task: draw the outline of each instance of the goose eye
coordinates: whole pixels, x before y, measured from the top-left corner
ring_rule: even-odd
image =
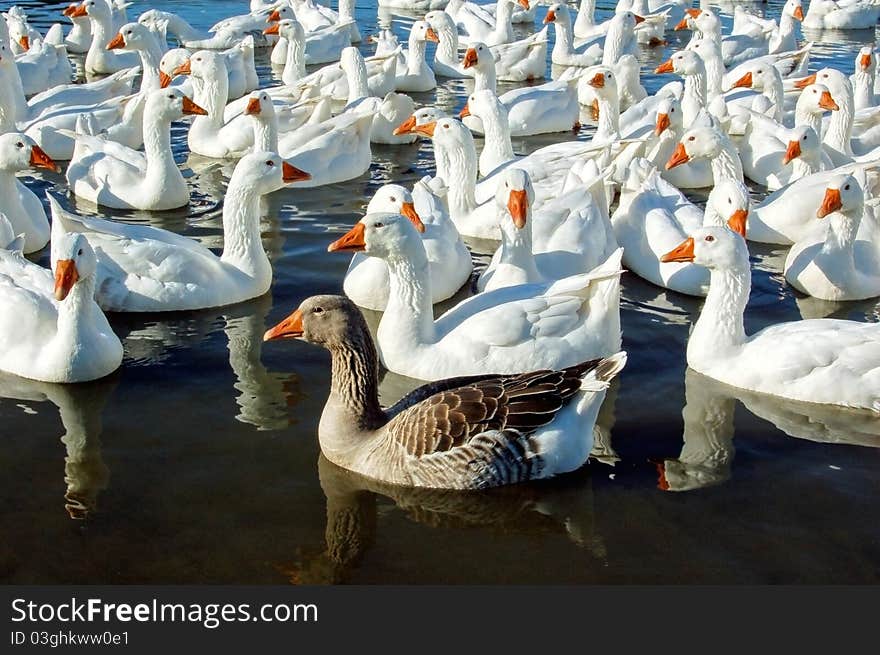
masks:
[[[674,107],[673,109],[672,107],[670,110],[670,113],[674,113],[675,111]]]
[[[729,198],[728,201],[729,204],[733,204],[733,202],[731,198]]]
[[[846,186],[845,184],[844,190],[850,190],[850,186],[848,183]]]
[[[312,310],[314,314],[322,314],[324,311],[325,310],[321,307],[316,307]]]
[[[268,160],[265,162],[267,166],[271,167],[275,166],[275,162],[272,160]]]
[[[22,148],[24,147],[24,143],[20,141],[16,143],[16,147],[18,148]]]
[[[83,249],[79,249],[77,253],[78,256],[82,256],[83,254]]]
[[[688,138],[688,141],[691,142],[695,141],[695,137],[693,136],[692,136]]]
[[[807,135],[804,135],[802,138],[802,140],[806,141],[807,139]]]
[[[713,242],[715,239],[715,237],[711,235],[709,235],[705,237],[705,241],[708,242]]]
[[[132,34],[132,30],[128,30],[126,33],[127,35],[131,35]]]
[[[378,223],[374,223],[374,228],[380,228],[384,227],[384,223],[380,222],[376,222]]]
[[[391,203],[392,202],[396,202],[396,197],[392,196],[390,198]]]
[[[445,125],[444,123],[444,128],[447,129],[451,126],[447,123]]]
[[[174,94],[168,94],[167,98],[168,97],[170,99],[174,99]]]

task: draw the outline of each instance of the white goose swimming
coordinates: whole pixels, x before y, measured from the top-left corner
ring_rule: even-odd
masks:
[[[553,23],[555,29],[556,39],[551,55],[552,63],[561,66],[589,67],[600,63],[602,56],[602,47],[596,42],[587,43],[586,47],[576,48],[574,44],[574,37],[571,16],[567,5],[557,3],[550,6],[544,20],[545,23]]]
[[[699,318],[693,328],[687,345],[687,363],[694,370],[733,386],[784,398],[813,403],[827,404],[880,413],[880,324],[830,319],[815,319],[776,324],[750,336],[746,335],[743,323],[743,313],[748,301],[752,282],[746,241],[727,228],[705,227],[694,231],[686,241],[663,257],[663,262],[692,262],[710,269],[710,289]]]
[[[409,220],[399,214],[369,214],[344,236],[329,246],[328,251],[362,252],[386,260],[391,276],[389,302],[378,329],[377,338],[383,362],[389,370],[418,379],[431,380],[446,377],[562,366],[577,358],[618,351],[620,343],[619,301],[619,251],[601,266],[590,272],[562,280],[551,285],[522,285],[477,295],[457,305],[434,321],[431,302],[432,295],[427,258],[419,233]]]
[[[85,68],[87,73],[97,75],[111,74],[138,64],[138,57],[133,53],[125,52],[119,53],[106,47],[115,34],[113,19],[113,12],[110,4],[105,0],[84,0],[78,8],[71,13],[72,17],[86,16],[90,19],[92,40],[85,59]]]
[[[387,212],[402,214],[411,220],[421,234],[429,265],[432,291],[431,303],[442,302],[457,293],[470,277],[472,266],[471,256],[445,210],[443,199],[436,195],[427,178],[416,182],[412,194],[400,185],[388,184],[378,189],[366,208],[366,213]],[[361,307],[377,311],[385,311],[390,291],[390,277],[387,265],[383,260],[355,252],[345,277],[343,285],[346,295]]]
[[[413,23],[408,39],[408,49],[406,55],[406,66],[403,72],[398,69],[396,76],[395,89],[400,92],[412,92],[419,93],[431,91],[436,87],[436,78],[425,57],[427,44],[428,41],[436,42],[440,39],[426,21],[420,20]]]
[[[219,257],[196,241],[162,229],[139,225],[124,225],[101,219],[83,218],[64,211],[55,199],[50,196],[53,221],[53,243],[66,232],[81,232],[97,251],[98,260],[96,299],[106,311],[141,312],[160,312],[190,310],[233,304],[262,295],[269,289],[272,278],[272,268],[262,244],[260,230],[260,198],[279,189],[285,184],[309,176],[270,152],[257,152],[245,156],[237,164],[228,185],[223,207],[224,250]]]
[[[873,242],[857,239],[860,223],[865,212],[863,187],[852,174],[839,174],[829,181],[823,202],[816,212],[817,219],[828,222],[824,237],[805,239],[793,245],[786,258],[784,269],[786,281],[801,292],[820,299],[834,301],[860,300],[880,296],[880,247]]]
[[[13,231],[13,236],[24,235],[23,252],[30,253],[41,250],[49,241],[50,231],[48,219],[40,199],[16,177],[16,173],[34,168],[44,168],[57,173],[60,169],[30,137],[20,133],[12,132],[0,136],[0,197],[4,198],[2,210]]]
[[[64,42],[68,52],[74,54],[84,54],[88,52],[92,40],[91,23],[87,15],[78,15],[77,8],[78,4],[72,3],[62,12],[64,16],[69,18],[72,24],[72,29],[65,38]]]
[[[61,236],[53,246],[58,255],[53,273],[25,259],[20,252],[0,250],[0,369],[30,379],[54,383],[76,383],[98,379],[111,373],[119,367],[123,356],[123,348],[94,299],[96,279],[96,263],[95,254],[86,238],[77,234]]]
[[[299,337],[327,348],[333,357],[331,389],[319,423],[319,441],[323,454],[335,464],[365,476],[393,484],[438,489],[477,490],[554,476],[581,468],[591,453],[596,418],[610,380],[623,368],[627,357],[621,352],[605,359],[586,362],[558,371],[545,370],[519,375],[488,375],[469,380],[453,379],[420,386],[391,408],[381,409],[378,396],[378,357],[365,320],[353,303],[343,296],[315,296],[304,301],[294,313],[264,334],[264,340]]]
[[[873,29],[880,18],[880,4],[871,0],[810,0],[808,9],[803,21],[804,28],[820,30],[824,29],[841,30]]]
[[[68,183],[74,194],[96,204],[116,208],[162,211],[184,206],[189,202],[189,191],[185,181],[175,162],[171,148],[170,123],[186,115],[205,115],[206,111],[194,103],[179,90],[172,88],[154,90],[147,95],[143,118],[144,152],[137,151],[97,136],[82,134],[76,134],[77,143],[74,154],[66,173]]]

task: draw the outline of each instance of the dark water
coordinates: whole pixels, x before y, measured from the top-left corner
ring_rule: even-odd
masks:
[[[749,396],[685,371],[685,343],[700,302],[654,288],[631,275],[624,275],[622,317],[629,364],[603,409],[604,452],[578,472],[553,481],[474,495],[430,493],[387,488],[346,473],[320,458],[315,430],[330,380],[327,354],[302,342],[262,345],[261,332],[313,293],[340,292],[348,258],[325,253],[327,243],[357,220],[373,191],[388,180],[409,183],[433,169],[429,143],[375,148],[373,168],[364,178],[315,190],[282,191],[271,196],[263,240],[276,268],[271,295],[232,308],[167,316],[110,316],[125,344],[123,368],[104,382],[73,387],[51,386],[0,375],[0,471],[0,580],[7,583],[681,583],[880,582],[880,457],[877,421]],[[756,270],[747,329],[824,314],[876,322],[879,313],[873,303],[830,306],[797,298],[779,273],[785,251],[751,245]],[[220,203],[230,167],[213,162],[188,161],[183,124],[174,131],[175,150],[193,188],[190,210],[125,218],[156,224],[221,246]],[[858,45],[874,40],[872,32],[824,35],[814,48],[814,66],[828,61],[850,72]],[[199,28],[244,10],[246,2],[212,1],[151,3],[183,14]],[[22,2],[41,29],[59,19],[62,2]],[[452,81],[436,91],[438,102],[451,111],[463,105],[464,83]],[[377,28],[375,5],[358,1],[358,22],[364,36]],[[669,47],[642,54],[648,72],[685,38],[675,34]],[[382,389],[390,402],[409,382],[388,375]],[[63,186],[63,178],[49,174],[31,181],[38,188]],[[527,151],[554,139],[543,137],[514,144]],[[259,54],[261,79],[271,82],[266,52]],[[394,27],[404,41],[409,18],[395,18]],[[149,6],[139,0],[129,11],[132,19]],[[649,90],[666,81],[647,74]],[[433,103],[435,94],[422,94],[416,101]],[[600,2],[600,15],[608,15],[611,2]],[[664,461],[666,476],[660,480],[656,463]],[[765,10],[778,16],[780,1]]]

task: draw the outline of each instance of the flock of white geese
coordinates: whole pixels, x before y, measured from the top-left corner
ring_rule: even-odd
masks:
[[[371,144],[403,144],[430,138],[437,171],[409,188],[387,183],[369,201],[365,216],[327,250],[354,253],[340,295],[308,297],[289,317],[266,332],[265,340],[297,337],[330,350],[332,386],[319,426],[320,448],[332,463],[386,483],[434,488],[477,489],[563,474],[583,466],[593,446],[593,428],[608,385],[627,362],[621,349],[620,276],[626,270],[664,289],[706,298],[687,345],[687,365],[700,374],[750,392],[880,417],[880,324],[819,318],[777,324],[749,336],[742,321],[751,286],[748,241],[790,246],[782,274],[802,294],[838,302],[880,297],[880,83],[873,47],[861,48],[852,71],[809,69],[811,44],[797,42],[798,22],[811,29],[873,29],[880,16],[877,0],[787,0],[777,22],[736,7],[730,35],[708,2],[695,9],[686,0],[620,0],[611,18],[596,21],[594,0],[538,7],[524,0],[485,5],[463,0],[378,0],[381,7],[425,14],[411,25],[406,45],[387,29],[372,37],[376,54],[364,58],[352,0],[340,0],[336,11],[310,0],[251,1],[249,13],[226,18],[204,33],[173,13],[151,8],[131,23],[120,0],[86,0],[63,11],[72,24],[38,32],[18,6],[6,11],[0,30],[0,370],[44,383],[76,383],[102,378],[121,366],[124,350],[103,312],[171,312],[226,306],[268,293],[274,273],[260,238],[261,198],[279,189],[326,185],[363,176],[372,163]],[[171,124],[188,116],[188,149],[199,156],[236,161],[223,202],[224,246],[220,254],[168,230],[70,213],[48,192],[49,213],[17,175],[37,167],[65,173],[70,194],[101,207],[160,212],[188,205],[190,192],[172,153]],[[640,81],[639,48],[661,45],[670,30],[690,30],[689,43],[655,70],[671,81],[650,96]],[[457,117],[415,102],[409,94],[431,92],[440,78],[472,78],[472,92]],[[462,237],[495,251],[472,295],[435,319],[433,305],[454,296],[472,278],[472,256]],[[379,406],[379,363],[390,371],[429,382],[387,409]],[[562,139],[522,157],[514,152],[511,137],[577,132],[585,114],[597,123],[588,140]],[[260,89],[253,52],[268,46],[282,84]],[[69,53],[84,54],[88,83],[73,84]],[[374,341],[358,306],[384,312]],[[773,192],[752,206],[744,178]],[[704,210],[693,204],[683,191],[711,188]],[[50,246],[51,271],[24,257]],[[544,27],[518,40],[512,28],[541,22]],[[499,96],[498,81],[522,83]]]

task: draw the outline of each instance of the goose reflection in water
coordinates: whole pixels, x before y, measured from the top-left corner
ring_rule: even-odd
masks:
[[[94,382],[70,385],[52,384],[23,379],[6,373],[0,373],[0,397],[32,403],[50,402],[56,406],[65,432],[60,438],[66,449],[64,469],[64,481],[66,486],[64,507],[73,520],[86,520],[98,511],[98,497],[109,485],[109,471],[102,456],[100,439],[103,427],[102,412],[117,385],[118,375],[113,375]]]
[[[564,532],[571,542],[590,553],[600,566],[608,565],[606,547],[597,527],[590,476],[575,473],[551,483],[532,483],[498,488],[478,493],[402,487],[372,480],[337,466],[321,455],[317,463],[320,483],[327,500],[326,513],[325,544],[321,547],[299,549],[292,563],[279,564],[275,567],[293,584],[335,584],[347,582],[354,576],[361,561],[376,541],[383,522],[389,519],[388,512],[379,510],[380,498],[390,500],[410,521],[433,528],[486,530],[546,534]]]
[[[665,459],[656,463],[659,475],[658,486],[662,491],[688,491],[725,483],[731,476],[731,466],[735,455],[734,440],[734,412],[737,401],[756,416],[769,422],[789,436],[814,442],[880,448],[880,423],[874,414],[830,406],[788,400],[728,386],[688,368],[685,374],[685,390],[686,404],[682,412],[684,423],[682,451],[678,457]]]

